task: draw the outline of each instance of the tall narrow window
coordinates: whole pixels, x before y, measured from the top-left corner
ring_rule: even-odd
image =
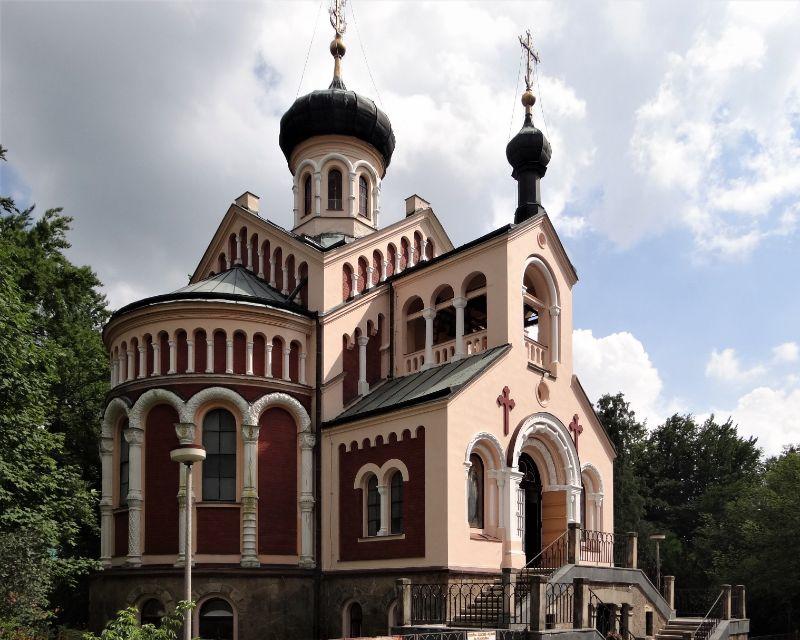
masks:
[[[390,485],[391,497],[391,534],[403,534],[403,479],[400,471],[395,471],[392,476]]]
[[[368,184],[366,179],[363,175],[359,177],[359,214],[364,217],[369,217],[368,198],[369,191],[368,188]]]
[[[380,526],[380,511],[381,507],[380,500],[380,495],[378,489],[378,481],[376,475],[371,475],[367,483],[367,536],[377,536]]]
[[[328,210],[342,210],[342,174],[340,170],[336,169],[331,169],[328,174]]]
[[[124,436],[124,430],[120,428],[119,478],[119,505],[123,506],[127,504],[127,499],[129,488],[129,445]]]
[[[483,528],[484,524],[484,467],[481,458],[476,454],[470,454],[470,461],[471,464],[468,476],[468,517],[470,528]]]
[[[357,602],[352,602],[349,607],[347,625],[348,623],[348,628],[346,632],[347,637],[357,638],[362,636],[362,626],[363,614],[361,605]]]
[[[203,487],[202,500],[207,501],[234,501],[236,497],[236,429],[234,417],[231,413],[223,409],[216,409],[207,414],[203,422],[203,444],[207,453],[206,460],[202,463],[203,477]]]
[[[208,600],[201,606],[199,614],[199,637],[205,640],[233,640],[233,633],[234,629],[233,620],[233,610],[230,604],[220,598],[213,598]]]
[[[312,211],[312,178],[309,173],[304,179],[303,190],[304,203],[303,214],[305,216],[309,215]]]

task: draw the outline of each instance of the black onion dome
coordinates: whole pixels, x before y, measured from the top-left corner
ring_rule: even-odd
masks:
[[[543,177],[551,157],[551,147],[549,142],[541,131],[533,125],[530,114],[527,114],[522,128],[509,142],[506,148],[506,154],[508,161],[516,172],[526,164],[535,171],[539,177]]]
[[[281,119],[279,144],[288,162],[293,151],[299,144],[312,137],[323,135],[341,135],[355,137],[373,146],[383,158],[385,168],[389,166],[395,145],[395,138],[388,116],[376,106],[373,101],[354,92],[346,90],[340,80],[338,84],[334,82],[329,89],[314,91],[297,99]]]

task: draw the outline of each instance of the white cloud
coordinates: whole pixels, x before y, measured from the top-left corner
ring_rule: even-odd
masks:
[[[797,362],[800,357],[800,348],[796,342],[785,342],[773,348],[772,352],[775,361],[779,363],[790,363]]]
[[[757,436],[759,445],[770,455],[779,453],[784,445],[800,443],[800,387],[784,389],[776,389],[768,387],[758,387],[738,399],[734,408],[730,410],[719,410],[713,411],[719,420],[730,416],[738,424],[740,436]]]
[[[725,382],[740,383],[749,381],[765,374],[767,369],[762,365],[755,365],[749,368],[743,367],[734,348],[727,348],[720,351],[714,349],[711,353],[705,369],[705,375],[710,378]]]
[[[573,358],[575,371],[591,399],[595,401],[605,393],[614,394],[622,391],[639,417],[646,418],[650,426],[655,426],[666,414],[661,395],[663,383],[658,371],[652,362],[642,343],[629,332],[614,333],[604,337],[595,337],[591,330],[576,329],[573,333]]]

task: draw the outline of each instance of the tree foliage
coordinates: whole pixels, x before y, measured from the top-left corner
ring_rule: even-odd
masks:
[[[106,317],[104,298],[97,291],[99,283],[89,268],[73,266],[65,256],[70,219],[54,208],[35,220],[32,208],[19,210],[12,199],[3,195],[0,206],[0,412],[0,634],[37,635],[55,615],[65,616],[64,603],[77,600],[72,596],[58,603],[57,593],[73,594],[80,590],[77,580],[95,565],[97,529],[96,505],[98,476],[97,427],[105,386],[103,346],[97,329]],[[5,159],[5,152],[0,147],[0,159]]]
[[[163,617],[159,625],[147,624],[139,624],[137,608],[131,607],[119,611],[116,618],[109,621],[99,636],[92,633],[84,633],[84,640],[176,640],[182,627],[185,613],[195,607],[193,602],[180,601],[174,611]]]

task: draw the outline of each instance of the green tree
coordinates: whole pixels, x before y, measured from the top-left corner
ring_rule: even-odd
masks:
[[[185,613],[195,607],[193,602],[180,601],[174,611],[164,617],[159,625],[147,624],[141,625],[138,620],[136,607],[130,607],[118,612],[117,617],[109,621],[99,636],[91,633],[84,634],[84,640],[176,640],[182,627]]]
[[[70,221],[57,210],[49,210],[39,219],[34,221],[32,208],[20,211],[9,196],[0,198],[0,387],[0,547],[0,633],[43,634],[45,624],[57,613],[65,615],[54,594],[81,592],[78,579],[96,564],[88,558],[96,557],[96,490],[98,463],[95,433],[104,387],[93,383],[93,373],[82,371],[81,358],[93,354],[101,343],[97,330],[105,312],[94,304],[103,298],[93,290],[98,283],[89,269],[72,266],[63,254]],[[24,558],[26,570],[19,575],[20,558]],[[5,151],[0,147],[0,159],[5,160]],[[93,359],[89,357],[87,368],[91,371]]]

